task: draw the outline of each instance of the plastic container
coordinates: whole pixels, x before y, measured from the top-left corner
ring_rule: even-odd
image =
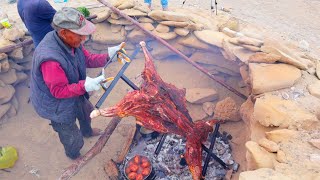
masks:
[[[0,148],[0,169],[5,169],[13,167],[15,163],[18,158],[18,154],[16,149],[14,147],[8,146],[6,147],[4,147]]]
[[[68,2],[68,0],[54,0],[55,3],[59,3]]]
[[[11,28],[12,26],[10,23],[8,18],[7,18],[0,20],[1,25],[6,28]]]

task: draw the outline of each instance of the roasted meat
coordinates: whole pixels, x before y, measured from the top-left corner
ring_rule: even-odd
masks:
[[[151,55],[146,48],[144,42],[140,42],[145,58],[145,67],[142,74],[143,82],[140,89],[128,93],[116,106],[99,110],[95,110],[92,114],[92,118],[99,115],[108,117],[117,116],[121,117],[130,116],[136,117],[138,124],[146,128],[162,133],[172,133],[180,135],[187,139],[185,157],[193,178],[195,180],[202,179],[201,175],[202,149],[201,145],[207,138],[209,133],[213,130],[213,126],[216,122],[216,120],[204,121],[199,121],[193,122],[186,107],[185,89],[177,89],[174,85],[164,82],[156,72]]]

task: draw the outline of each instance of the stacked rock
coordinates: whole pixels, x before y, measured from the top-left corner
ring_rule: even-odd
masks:
[[[17,100],[15,87],[20,84],[24,82],[28,79],[28,71],[30,70],[32,57],[33,45],[29,45],[29,46],[17,48],[10,52],[4,53],[0,53],[0,115],[0,120],[14,116],[15,116],[19,107],[19,104]],[[32,37],[26,36],[24,31],[18,28],[13,24],[11,28],[7,29],[1,28],[0,49],[7,47],[28,39]]]

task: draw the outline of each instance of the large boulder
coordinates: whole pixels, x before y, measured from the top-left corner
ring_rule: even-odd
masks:
[[[97,15],[97,18],[91,20],[92,22],[96,24],[99,23],[103,22],[104,21],[109,18],[112,12],[111,9],[110,9],[106,7],[102,7],[98,8],[90,9],[90,13],[93,14]]]
[[[270,168],[261,168],[253,171],[249,171],[241,172],[239,176],[239,180],[292,180],[292,178],[285,175],[274,170]]]
[[[250,79],[252,87],[252,93],[255,94],[259,94],[272,91],[290,87],[294,85],[297,80],[301,77],[301,71],[295,67],[290,65],[284,64],[260,64],[250,63],[249,66],[250,75]]]
[[[314,82],[314,83],[307,86],[307,88],[311,95],[316,96],[314,97],[320,98],[320,81],[318,81]]]
[[[217,99],[218,99],[218,92],[217,94],[216,90],[207,88],[194,88],[190,89],[187,89],[186,92],[186,100],[191,103],[200,104],[205,103],[203,102],[208,102],[213,101]]]
[[[190,17],[189,19],[188,15],[181,13],[169,11],[156,10],[149,12],[148,16],[157,21],[175,21],[182,22],[189,21]]]
[[[263,148],[259,146],[256,142],[252,141],[247,141],[249,142],[246,142],[245,146],[248,151],[251,158],[251,159],[255,165],[255,166],[257,169],[262,168],[273,168],[274,166],[274,162],[275,158],[273,154],[271,153],[270,153]]]
[[[11,41],[15,41],[23,37],[24,37],[25,33],[25,32],[21,30],[16,27],[11,27],[13,28],[6,28],[3,32],[3,38],[5,38],[7,40]]]
[[[111,27],[111,25],[107,23],[98,23],[100,24],[96,24],[96,30],[92,35],[92,41],[101,44],[117,44],[122,42],[125,41],[126,37],[127,36],[124,36],[120,33],[113,33]]]
[[[221,32],[209,30],[204,30],[202,31],[194,31],[195,36],[202,41],[211,45],[213,45],[221,48],[223,47],[222,44],[225,39],[229,39],[229,37],[223,33]],[[208,38],[209,37],[211,38]]]
[[[215,107],[214,114],[213,120],[214,119],[229,121],[237,121],[241,120],[241,118],[239,112],[239,108],[233,99],[229,97],[227,97],[227,98],[223,100],[218,102]]]
[[[276,96],[267,95],[269,96],[262,97],[257,99],[254,106],[254,111],[253,115],[255,119],[259,121],[260,124],[267,127],[271,127],[292,128],[290,129],[299,128],[309,129],[320,122],[315,115],[304,110],[297,105],[294,101],[288,100],[284,100]]]

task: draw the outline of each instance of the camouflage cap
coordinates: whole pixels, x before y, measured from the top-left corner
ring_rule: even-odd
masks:
[[[68,7],[63,7],[63,8],[55,13],[53,20],[53,24],[63,29],[67,29],[77,34],[82,35],[88,35],[92,34],[95,30],[95,25],[93,24],[89,21],[85,19],[84,15],[74,8]]]

